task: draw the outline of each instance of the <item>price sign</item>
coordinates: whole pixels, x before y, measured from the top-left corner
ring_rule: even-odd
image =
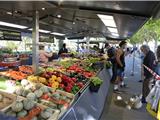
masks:
[[[45,35],[47,36],[41,35],[40,34],[39,42],[45,42],[50,43],[54,43],[54,38],[55,37],[51,36],[47,35],[49,36]]]
[[[21,32],[17,31],[7,30],[1,30],[0,28],[0,40],[4,40],[15,41],[22,41],[21,36]]]

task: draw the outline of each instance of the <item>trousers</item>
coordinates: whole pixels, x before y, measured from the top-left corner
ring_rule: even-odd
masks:
[[[114,64],[112,64],[112,76],[111,81],[113,84],[116,80],[117,74],[117,66]]]
[[[152,77],[150,78],[145,78],[143,82],[142,93],[143,97],[146,98],[150,92],[149,86],[150,80],[151,82]]]

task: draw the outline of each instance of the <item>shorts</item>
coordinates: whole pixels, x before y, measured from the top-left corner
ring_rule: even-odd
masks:
[[[123,78],[124,78],[124,70],[120,69],[117,69],[117,76]]]

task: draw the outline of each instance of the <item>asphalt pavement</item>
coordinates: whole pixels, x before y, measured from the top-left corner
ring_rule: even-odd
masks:
[[[128,87],[129,88],[126,88],[120,89],[124,91],[124,93],[120,94],[121,95],[113,93],[113,85],[110,85],[109,91],[104,108],[103,112],[101,116],[100,120],[157,120],[151,116],[146,110],[146,104],[143,104],[143,107],[137,110],[133,109],[129,110],[124,106],[120,106],[115,103],[117,96],[121,96],[125,102],[126,101],[129,100],[130,97],[134,95],[140,95],[142,92],[142,83],[138,82],[141,78],[141,60],[137,57],[135,58],[134,69],[133,75],[130,74],[132,74],[133,66],[133,57],[131,56],[127,56],[126,59],[125,79],[125,83],[127,83]]]

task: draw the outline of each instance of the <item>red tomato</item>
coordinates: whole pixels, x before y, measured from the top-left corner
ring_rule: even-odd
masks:
[[[49,96],[47,93],[43,95],[42,94],[41,98],[46,100],[50,97]]]
[[[60,84],[59,86],[60,88],[64,88],[64,84]]]

